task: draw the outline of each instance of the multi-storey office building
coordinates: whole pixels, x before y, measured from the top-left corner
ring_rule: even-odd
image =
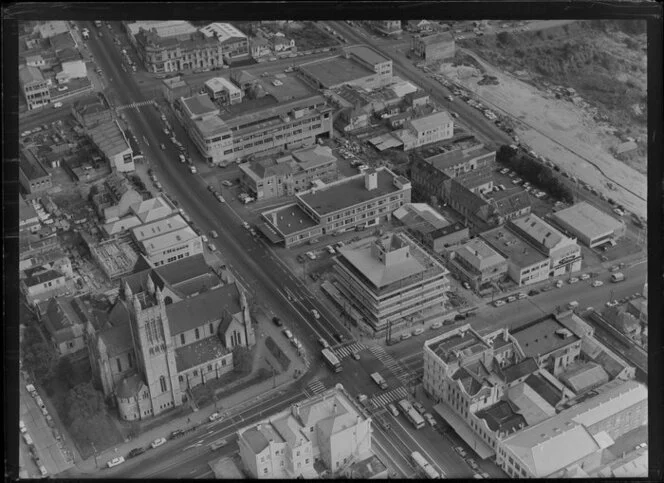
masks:
[[[31,66],[19,66],[19,79],[26,102],[29,110],[41,107],[50,103],[50,89],[39,68]]]
[[[181,98],[176,101],[174,107],[191,138],[201,153],[211,164],[225,166],[248,156],[267,151],[289,150],[314,143],[318,136],[332,137],[332,109],[328,107],[323,97],[316,95],[286,103],[265,107],[249,109],[241,115],[233,115],[229,113],[220,113],[219,109],[205,96],[197,96],[187,99]]]
[[[241,429],[237,432],[240,455],[245,468],[252,478],[319,478],[318,472],[314,468],[314,461],[319,460],[332,473],[337,473],[353,463],[371,456],[371,418],[354,406],[351,398],[340,384],[335,387],[309,399],[296,403],[289,408],[259,422]]]
[[[477,289],[483,284],[490,281],[499,279],[507,273],[508,263],[509,262],[479,238],[475,238],[460,247],[453,250],[450,259],[450,269],[456,272],[463,280],[468,282],[475,289]]]
[[[403,234],[388,234],[378,239],[367,239],[341,248],[335,262],[335,273],[342,283],[339,286],[344,294],[364,317],[366,322],[378,333],[386,329],[389,323],[417,315],[428,309],[442,306],[447,299],[445,292],[450,289],[446,269],[415,243]]]
[[[187,223],[180,214],[152,222],[136,227],[131,230],[134,238],[146,257],[155,267],[174,262],[203,252],[203,244],[201,239]]]
[[[414,149],[432,143],[452,138],[454,130],[454,125],[452,117],[445,111],[440,111],[423,117],[406,121],[404,129],[400,129],[391,133],[402,142],[404,151]]]
[[[368,169],[364,174],[360,174],[296,194],[296,204],[276,208],[262,213],[270,232],[274,234],[273,242],[283,242],[286,247],[295,246],[315,239],[319,236],[355,229],[359,227],[377,226],[383,220],[388,220],[394,210],[411,200],[411,184],[406,178],[396,175],[387,168]]]
[[[338,177],[338,171],[337,160],[329,147],[316,145],[295,151],[288,155],[277,157],[268,157],[240,165],[241,174],[240,184],[258,200],[290,195],[310,188],[316,179],[324,183],[334,182]]]

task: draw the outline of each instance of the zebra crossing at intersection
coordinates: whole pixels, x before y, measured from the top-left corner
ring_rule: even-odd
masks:
[[[389,403],[409,397],[408,396],[408,392],[405,387],[400,387],[390,391],[373,397],[369,400],[369,404],[375,409],[387,406]]]
[[[334,350],[335,355],[341,360],[363,350],[367,347],[361,343],[356,342],[352,344],[344,347]]]
[[[319,380],[315,379],[308,383],[307,388],[314,394],[319,394],[325,391],[327,389],[326,388],[323,383]]]
[[[146,101],[136,102],[126,105],[115,107],[116,111],[118,111],[130,108],[137,108],[154,104],[154,100],[148,100]]]
[[[411,380],[410,378],[411,374],[402,365],[386,352],[384,348],[380,346],[371,346],[369,349],[375,357],[385,365],[404,385],[408,385]]]

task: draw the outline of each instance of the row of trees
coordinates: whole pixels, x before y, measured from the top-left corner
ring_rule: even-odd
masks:
[[[525,180],[547,192],[553,197],[567,203],[573,203],[574,199],[572,191],[558,178],[550,168],[538,162],[529,154],[517,151],[508,146],[501,146],[497,152],[496,157],[497,162],[514,171]]]

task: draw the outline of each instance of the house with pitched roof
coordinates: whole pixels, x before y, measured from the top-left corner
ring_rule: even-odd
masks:
[[[205,264],[197,263],[188,268],[180,262],[175,262],[172,267],[149,268],[122,278],[121,292],[108,314],[107,320],[100,327],[88,322],[86,329],[89,353],[95,377],[101,384],[105,395],[113,397],[121,417],[126,420],[144,419],[184,403],[191,388],[227,373],[233,369],[233,350],[237,347],[251,347],[256,343],[245,293],[237,283],[222,285]]]

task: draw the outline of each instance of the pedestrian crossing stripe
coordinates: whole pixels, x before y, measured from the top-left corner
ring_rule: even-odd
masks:
[[[403,383],[407,385],[410,381],[409,372],[397,361],[391,356],[380,346],[371,346],[369,349],[375,357],[381,361],[386,367],[389,370]]]
[[[319,380],[315,379],[310,382],[309,382],[307,386],[314,394],[318,394],[325,391],[326,389],[325,385]]]
[[[352,344],[335,350],[335,355],[340,359],[348,357],[355,353],[366,349],[366,345],[359,343],[354,343]]]
[[[131,108],[136,108],[145,106],[152,105],[154,104],[154,100],[146,100],[148,101],[135,102],[127,105],[119,106],[115,108],[117,111],[126,109]]]
[[[405,387],[400,387],[386,393],[380,394],[371,398],[369,403],[376,409],[387,406],[389,404],[395,401],[403,399],[408,397],[408,392]]]

